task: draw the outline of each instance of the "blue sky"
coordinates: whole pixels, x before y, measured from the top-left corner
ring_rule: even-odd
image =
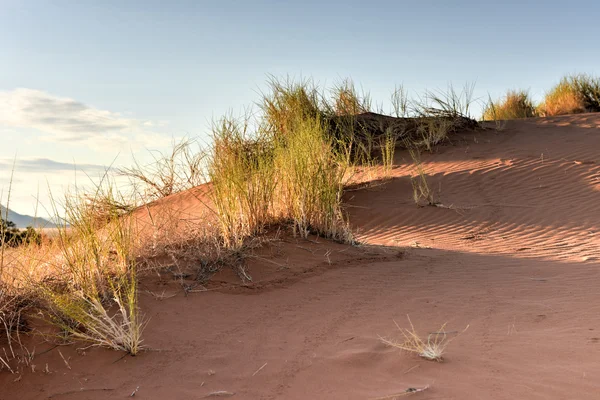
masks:
[[[206,141],[210,120],[229,111],[238,112],[256,100],[268,74],[310,77],[325,86],[348,76],[370,93],[376,102],[385,102],[396,84],[403,84],[412,94],[476,81],[475,97],[499,96],[507,89],[527,88],[536,99],[565,73],[580,72],[600,74],[600,54],[596,28],[600,7],[596,2],[522,1],[293,1],[133,1],[54,1],[0,0],[0,136],[0,189],[4,188],[4,201],[13,157],[18,156],[11,208],[22,213],[33,213],[38,186],[42,203],[47,203],[47,183],[58,193],[74,181],[73,167],[93,175],[109,164],[126,165],[131,162],[131,153],[142,159],[149,149],[167,149],[173,137],[197,136]]]

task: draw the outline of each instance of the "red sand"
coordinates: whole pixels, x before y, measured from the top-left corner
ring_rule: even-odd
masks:
[[[106,399],[134,397],[142,399],[186,399],[221,398],[218,394],[236,399],[371,399],[429,385],[429,390],[409,395],[416,399],[600,399],[600,232],[600,114],[511,121],[505,131],[469,134],[422,160],[443,206],[418,208],[412,202],[409,157],[403,151],[397,154],[393,180],[373,188],[347,193],[351,220],[363,242],[374,246],[353,248],[324,241],[285,240],[271,244],[249,264],[254,283],[243,287],[228,269],[211,282],[212,290],[185,296],[176,282],[149,277],[142,279],[141,308],[150,319],[144,341],[151,350],[134,357],[96,347],[79,354],[75,345],[51,349],[49,343],[36,346],[35,370],[18,377],[7,372],[0,373],[0,399]],[[397,334],[393,319],[406,328],[408,314],[420,333],[433,332],[446,322],[448,331],[469,328],[449,345],[444,363],[430,362],[382,345],[377,337]],[[177,295],[160,301],[146,291]],[[69,370],[58,351],[68,360]]]

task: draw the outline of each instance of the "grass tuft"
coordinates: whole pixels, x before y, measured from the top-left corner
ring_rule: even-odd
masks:
[[[509,90],[503,98],[496,101],[490,100],[484,109],[482,119],[488,121],[496,121],[509,120],[521,118],[528,118],[537,116],[537,112],[528,92],[521,90],[514,91]]]
[[[95,345],[105,346],[135,355],[141,347],[141,334],[144,324],[137,307],[137,281],[135,251],[135,233],[132,219],[115,212],[115,207],[109,206],[106,213],[106,205],[122,204],[122,199],[117,198],[115,187],[107,180],[103,180],[92,195],[67,194],[64,205],[64,213],[61,217],[55,240],[59,254],[52,264],[56,275],[50,280],[45,279],[38,283],[37,290],[46,304],[48,320],[67,335],[90,342]],[[95,207],[98,203],[102,206],[99,211]],[[116,305],[116,312],[110,312]]]
[[[420,207],[423,206],[423,202],[429,206],[434,206],[438,204],[435,199],[433,191],[428,183],[424,168],[421,159],[419,149],[407,144],[408,151],[414,163],[415,176],[411,176],[411,182],[413,190],[413,199],[416,205]]]
[[[402,339],[398,341],[380,337],[380,340],[386,345],[397,348],[401,350],[418,354],[419,356],[428,360],[441,362],[447,346],[455,338],[449,338],[445,328],[446,324],[442,325],[438,331],[429,334],[425,339],[417,333],[412,322],[408,316],[407,317],[410,324],[410,329],[402,328],[394,321],[396,326],[402,335]],[[467,326],[463,332],[469,327]]]
[[[600,79],[591,75],[585,74],[575,74],[563,77],[558,84],[549,91],[540,105],[539,110],[540,114],[544,116],[550,116],[588,112],[600,112]]]

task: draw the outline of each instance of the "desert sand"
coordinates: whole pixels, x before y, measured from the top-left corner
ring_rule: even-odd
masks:
[[[417,388],[429,387],[426,391],[401,395],[415,399],[600,399],[600,114],[509,121],[504,131],[489,130],[453,136],[451,142],[422,157],[431,185],[436,191],[438,207],[415,207],[409,177],[413,163],[405,151],[397,152],[391,179],[346,193],[350,221],[362,245],[354,248],[315,237],[307,241],[280,234],[249,259],[248,272],[254,280],[244,285],[230,269],[223,270],[202,290],[185,293],[172,277],[153,275],[141,277],[141,310],[149,320],[144,337],[148,350],[135,357],[97,347],[79,351],[83,344],[56,347],[39,339],[35,344],[35,372],[29,371],[18,377],[7,372],[0,374],[0,399],[116,399],[131,396],[141,399],[375,399]],[[393,337],[398,334],[394,321],[406,328],[408,314],[419,332],[426,335],[446,323],[446,330],[462,332],[449,345],[443,362],[432,362],[384,345],[378,336]],[[185,199],[193,209],[194,195]]]

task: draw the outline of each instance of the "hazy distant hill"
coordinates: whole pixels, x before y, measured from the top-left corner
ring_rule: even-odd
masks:
[[[8,212],[8,220],[14,222],[18,228],[25,228],[28,226],[32,226],[40,228],[51,228],[56,227],[54,224],[42,218],[19,214],[9,209]],[[6,209],[4,206],[0,205],[1,218],[4,219],[6,215]]]

